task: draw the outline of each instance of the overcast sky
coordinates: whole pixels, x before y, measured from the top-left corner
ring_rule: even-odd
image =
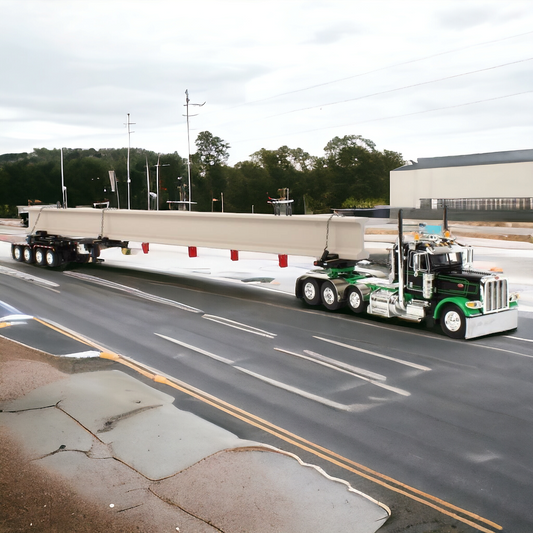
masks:
[[[30,152],[35,148],[119,148],[128,146],[127,113],[132,123],[131,146],[187,156],[185,90],[190,92],[190,105],[191,153],[197,133],[207,130],[230,144],[230,165],[242,161],[261,148],[276,149],[284,145],[320,156],[332,137],[355,134],[372,140],[378,148],[400,152],[405,159],[533,148],[533,5],[531,0],[149,0],[0,0],[0,153]]]

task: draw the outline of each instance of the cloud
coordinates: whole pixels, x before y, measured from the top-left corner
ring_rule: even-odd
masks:
[[[132,143],[156,151],[186,152],[185,89],[194,103],[208,102],[204,107],[191,109],[191,138],[206,129],[232,145],[230,165],[262,148],[299,147],[318,156],[334,135],[361,134],[383,148],[406,152],[404,157],[417,158],[420,150],[434,147],[440,154],[479,151],[480,141],[470,138],[479,123],[486,129],[481,136],[488,152],[506,146],[524,148],[533,133],[519,110],[531,107],[531,95],[509,96],[531,89],[530,62],[475,72],[533,56],[532,18],[528,2],[462,1],[436,0],[431,2],[382,0],[378,1],[348,0],[199,0],[195,2],[150,0],[13,0],[0,0],[3,16],[0,22],[0,60],[4,74],[0,92],[3,149],[7,152],[30,151],[34,147],[84,146],[124,146],[127,141],[124,124],[128,112],[136,124]]]

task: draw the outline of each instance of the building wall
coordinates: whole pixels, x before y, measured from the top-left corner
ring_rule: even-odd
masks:
[[[515,163],[492,164],[438,168],[425,168],[409,170],[409,167],[390,171],[390,207],[405,207],[420,208],[420,198],[457,198],[506,197],[533,197],[533,162],[519,162]]]

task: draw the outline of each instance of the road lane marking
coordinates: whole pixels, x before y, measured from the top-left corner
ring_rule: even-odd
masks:
[[[64,272],[65,275],[84,281],[127,293],[136,297],[158,303],[178,308],[187,311],[195,313],[201,313],[204,311],[179,302],[147,293],[140,290],[93,276],[78,272]]]
[[[521,338],[513,336],[506,336],[504,337],[508,338],[521,341],[528,342],[533,342],[533,339],[529,339]]]
[[[349,411],[354,410],[357,406],[341,404],[322,397],[302,390],[292,386],[246,369],[237,365],[234,361],[212,353],[195,346],[191,345],[170,337],[157,333],[153,333],[157,336],[191,350],[228,365],[237,370],[250,376],[276,387],[290,392],[300,396],[317,402],[339,410]]]
[[[370,379],[382,381],[386,381],[386,376],[372,372],[371,371],[350,365],[308,350],[304,350],[304,352],[313,358],[320,360],[358,375],[363,375]]]
[[[158,383],[164,384],[232,416],[240,420],[320,458],[390,490],[420,503],[470,526],[484,533],[491,533],[502,530],[502,526],[471,512],[396,480],[340,455],[328,449],[296,435],[257,416],[169,375],[157,371],[149,366],[124,356],[118,355],[111,357],[107,354],[101,354],[102,357],[111,358],[115,361],[135,370]],[[493,528],[489,530],[486,526]]]
[[[215,360],[232,366],[234,365],[234,361],[217,355],[202,349],[167,336],[157,333],[153,333],[157,336],[176,344],[196,352],[202,354]]]
[[[276,337],[277,335],[255,327],[244,324],[222,317],[211,315],[203,314],[202,318],[230,327],[243,331],[257,335],[266,337],[271,339]]]
[[[323,338],[318,336],[314,336],[314,338],[352,350],[357,351],[371,355],[388,360],[423,371],[430,371],[431,368],[421,365],[400,359],[396,358],[357,347],[343,343],[330,339]]]
[[[300,389],[256,373],[238,366],[234,366],[234,368],[244,373],[269,384],[305,398],[338,410],[349,411],[353,410],[353,406],[338,403]]]
[[[52,291],[57,293],[61,292],[55,288],[61,286],[58,284],[36,276],[3,266],[0,266],[0,274],[2,274],[35,284],[41,287]]]
[[[380,382],[374,379],[370,379],[356,372],[349,370],[343,367],[350,367],[350,365],[345,365],[341,363],[342,366],[337,365],[335,361],[319,354],[305,350],[304,352],[311,355],[309,356],[304,355],[278,348],[273,348],[277,351],[301,358],[312,362],[355,377],[387,390],[403,396],[410,396],[411,393],[402,389],[390,386]],[[315,355],[330,361],[334,361],[334,364],[315,358]],[[386,378],[378,374],[376,374],[381,380],[385,380]]]
[[[533,354],[526,354],[502,348],[486,345],[479,343],[472,343],[472,346],[480,347],[502,352],[523,357],[529,358],[533,358]]]

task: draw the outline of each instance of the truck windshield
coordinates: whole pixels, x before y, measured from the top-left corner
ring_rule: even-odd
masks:
[[[455,252],[450,253],[430,255],[430,260],[432,267],[436,268],[449,267],[460,267],[462,263],[462,259],[460,254]]]

